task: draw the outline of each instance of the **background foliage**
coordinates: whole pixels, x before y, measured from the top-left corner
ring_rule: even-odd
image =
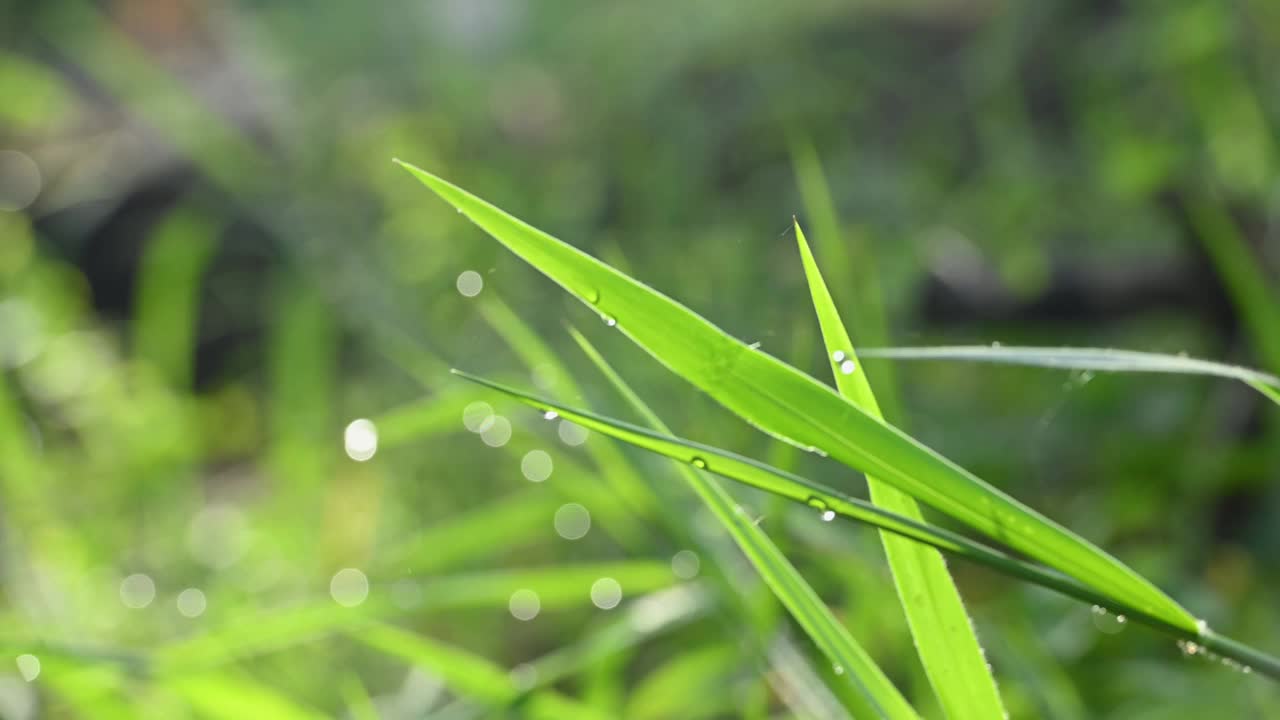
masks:
[[[696,394],[438,202],[388,161],[396,155],[451,179],[675,297],[736,335],[823,378],[827,368],[789,222],[810,209],[793,167],[810,146],[827,175],[846,257],[818,257],[857,343],[859,310],[884,303],[891,342],[1115,346],[1212,357],[1280,372],[1279,95],[1270,71],[1280,62],[1280,7],[1262,0],[1113,3],[875,2],[527,3],[511,0],[356,3],[0,1],[0,503],[2,645],[15,661],[0,681],[3,717],[373,717],[470,716],[787,717],[835,712],[812,651],[663,462],[618,449],[449,378],[454,365],[626,417],[628,409],[563,330],[577,324],[676,432],[789,467],[857,493],[862,479],[768,439]],[[1237,383],[1180,377],[1100,375],[947,363],[894,364],[903,425],[935,448],[1124,559],[1224,632],[1279,650],[1280,415]],[[960,563],[951,564],[1013,717],[1258,717],[1280,712],[1280,694],[1264,681],[1181,655],[1167,639],[1137,628],[1119,632],[1085,608]],[[935,713],[873,532],[817,522],[813,514],[734,487],[733,492],[925,715]],[[363,463],[358,430],[343,432],[355,418],[372,418],[380,445]],[[519,602],[516,590],[538,594],[536,618]],[[867,361],[872,383],[885,380],[886,361]],[[551,457],[551,477],[534,484],[541,457]]]

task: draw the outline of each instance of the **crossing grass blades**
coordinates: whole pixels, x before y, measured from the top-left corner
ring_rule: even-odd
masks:
[[[917,718],[916,712],[853,637],[858,628],[843,628],[762,531],[744,529],[709,473],[812,507],[825,519],[849,519],[880,528],[918,654],[937,698],[950,717],[986,718],[1005,714],[997,688],[939,551],[1103,608],[1176,639],[1185,651],[1220,657],[1239,670],[1280,680],[1280,659],[1218,633],[1143,576],[1093,543],[979,478],[882,419],[859,362],[799,225],[795,234],[837,386],[833,388],[727,333],[674,300],[426,171],[401,162],[417,179],[484,231],[601,315],[607,322],[679,376],[761,430],[867,474],[872,498],[863,500],[739,454],[672,435],[580,334],[575,336],[620,391],[649,419],[648,427],[637,426],[462,372],[459,376],[608,436],[684,464],[686,477],[798,623],[856,692],[847,709],[857,717]],[[896,349],[878,352],[881,356],[913,359],[939,357],[1088,369],[1212,374],[1239,379],[1280,403],[1280,380],[1264,373],[1183,358],[1107,351],[972,348],[928,351]],[[973,534],[961,534],[925,522],[917,502],[963,523]]]

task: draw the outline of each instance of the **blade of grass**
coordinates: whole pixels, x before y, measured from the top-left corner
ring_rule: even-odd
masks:
[[[546,534],[548,524],[562,501],[544,492],[542,488],[534,487],[486,503],[475,509],[449,517],[383,550],[376,555],[376,566],[390,573],[421,573],[447,570],[476,559],[500,555]],[[493,532],[494,527],[503,528],[500,534]]]
[[[863,522],[968,559],[1006,574],[1102,607],[1176,637],[1193,641],[1192,647],[1201,647],[1249,666],[1280,680],[1280,660],[1201,626],[1189,630],[1167,618],[1108,595],[1054,569],[1028,562],[944,528],[923,524],[799,476],[722,449],[663,434],[532,395],[454,369],[458,376],[508,394],[541,411],[553,410],[596,432],[815,508],[821,512],[825,521],[840,517]]]
[[[657,519],[679,543],[686,547],[696,547],[709,557],[723,559],[709,567],[709,575],[720,591],[719,597],[740,628],[742,621],[754,626],[755,636],[748,636],[749,645],[774,623],[752,607],[750,599],[742,594],[742,572],[752,572],[735,563],[732,568],[724,561],[726,551],[736,551],[722,538],[710,537],[693,532],[689,517],[682,513],[660,513]],[[536,373],[562,392],[571,396],[582,397],[581,392],[573,376],[561,360],[536,333],[533,329],[506,305],[495,299],[486,301],[481,307],[482,313],[493,328],[517,353],[528,370]],[[607,474],[610,468],[621,468],[639,482],[639,476],[628,459],[609,444],[594,443],[588,448],[602,471]],[[654,498],[663,507],[682,505],[685,499],[674,492],[683,489],[662,483],[644,484],[645,503],[652,503]],[[761,645],[759,652],[762,659],[771,659],[774,655]],[[600,357],[587,343],[584,348],[594,360]],[[570,328],[581,346],[586,340]],[[850,684],[849,693],[861,692]],[[770,672],[781,672],[781,668],[771,667]],[[794,450],[794,446],[780,443],[784,447]],[[684,471],[688,472],[687,466],[679,465]]]
[[[518,355],[531,372],[541,370],[548,373],[559,394],[572,397],[581,397],[581,392],[571,376],[541,339],[505,304],[492,295],[488,295],[480,302],[480,311],[485,320]],[[651,489],[628,464],[615,445],[604,443],[588,443],[585,449],[597,466],[602,477],[634,513],[644,518],[652,518],[658,504]]]
[[[275,720],[319,720],[326,715],[302,705],[269,687],[244,678],[223,674],[203,674],[170,678],[164,684],[182,698],[203,717],[219,720],[237,720],[250,717],[271,718]]]
[[[834,665],[846,671],[845,675],[856,684],[881,715],[889,717],[915,717],[915,712],[862,647],[836,618],[817,594],[763,530],[743,515],[740,507],[728,492],[710,477],[695,471],[688,465],[687,454],[678,457],[682,476],[731,536],[781,603]],[[571,328],[570,332],[587,355],[628,403],[648,424],[660,433],[669,434],[670,430],[581,333]],[[850,708],[855,714],[868,708]]]
[[[903,360],[942,360],[980,362],[1099,372],[1181,374],[1218,377],[1240,381],[1280,404],[1280,377],[1246,367],[1177,355],[1107,348],[960,345],[952,346],[890,347],[864,349],[858,353],[864,358]]]
[[[997,687],[957,589],[938,550],[882,530],[881,539],[895,583],[923,667],[948,718],[1001,718],[1006,714]],[[859,371],[855,350],[798,222],[794,225],[802,262],[838,390],[874,417],[881,417],[879,406],[864,372]],[[877,505],[917,522],[925,521],[917,504],[909,495],[869,475],[866,479],[871,500]]]
[[[385,654],[397,657],[439,678],[455,693],[491,708],[502,710],[519,706],[529,711],[524,716],[540,718],[599,718],[607,716],[550,689],[527,693],[506,670],[485,658],[434,639],[381,623],[370,623],[351,633],[351,638]],[[548,695],[557,696],[556,701],[548,708],[539,697]]]
[[[197,324],[199,319],[200,280],[217,247],[217,228],[214,222],[194,209],[181,207],[170,213],[148,241],[137,282],[133,331],[134,353],[151,363],[174,388],[189,389],[195,366]]]
[[[1188,214],[1201,242],[1221,277],[1254,342],[1260,361],[1269,369],[1280,372],[1280,304],[1277,300],[1274,282],[1268,278],[1266,270],[1254,255],[1238,225],[1220,202],[1200,200],[1189,202]]]
[[[739,653],[734,645],[718,642],[685,651],[673,660],[655,669],[638,682],[628,698],[626,716],[638,720],[659,720],[663,718],[679,717],[691,720],[707,717],[724,717],[728,698],[724,694],[704,692],[706,688],[722,686],[733,677],[739,663]]]
[[[686,307],[443,180],[403,162],[407,170],[482,229],[605,317],[607,321],[675,372],[757,427],[802,446],[825,452],[841,462],[888,482],[919,500],[1043,562],[1188,631],[1195,632],[1204,625],[1145,578],[1094,545],[931,450],[903,432],[872,417],[813,378],[733,338]]]
[[[539,568],[523,568],[431,577],[426,578],[417,586],[401,580],[403,590],[417,590],[420,600],[407,607],[398,606],[374,578],[368,599],[356,608],[340,607],[330,600],[313,602],[303,606],[236,617],[210,629],[157,650],[151,657],[158,672],[183,672],[207,668],[281,650],[352,628],[372,619],[394,617],[411,611],[421,613],[455,610],[507,608],[512,593],[523,588],[537,593],[542,611],[590,606],[590,588],[601,576],[615,579],[627,594],[643,593],[670,587],[674,582],[668,563],[644,560],[606,563],[588,563]]]

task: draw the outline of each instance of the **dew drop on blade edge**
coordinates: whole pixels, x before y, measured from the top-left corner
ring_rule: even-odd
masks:
[[[706,461],[699,457],[695,457],[691,459],[691,464],[700,469],[706,469],[707,465]]]

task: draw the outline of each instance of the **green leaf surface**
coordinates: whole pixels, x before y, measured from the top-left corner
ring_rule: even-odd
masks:
[[[353,639],[379,651],[406,661],[443,681],[454,693],[491,708],[502,709],[514,707],[518,703],[525,709],[524,716],[535,718],[601,718],[605,716],[575,700],[561,695],[553,690],[540,690],[521,697],[527,693],[506,670],[485,658],[460,648],[386,624],[371,623],[350,634]]]
[[[881,537],[894,580],[921,662],[947,716],[954,719],[1003,717],[1005,713],[996,684],[957,589],[938,550],[882,530]],[[838,390],[872,416],[881,419],[880,409],[865,373],[860,370],[855,350],[798,222],[794,225],[802,262]],[[924,518],[912,497],[868,474],[867,481],[871,499],[876,505],[923,524]]]
[[[171,678],[164,684],[185,700],[201,717],[213,720],[240,720],[244,718],[268,718],[272,720],[322,720],[326,715],[302,705],[266,685],[248,679],[225,674],[201,674]]]
[[[929,505],[1014,548],[1121,600],[1191,632],[1198,629],[1196,618],[1130,568],[1087,541],[987,483],[897,429],[874,418],[811,377],[735,339],[679,303],[445,181],[408,164],[403,165],[434,192],[507,247],[600,313],[606,320],[678,374],[754,425],[793,443],[822,452],[847,465],[877,477]]]
[[[1280,404],[1280,377],[1246,367],[1184,356],[1109,348],[958,345],[953,346],[890,347],[865,349],[858,354],[865,358],[904,360],[941,360],[979,362],[1098,372],[1179,374],[1216,377],[1240,381]]]
[[[656,432],[542,398],[455,370],[454,374],[510,395],[541,411],[552,410],[596,432],[789,499],[817,509],[825,522],[840,516],[871,525],[974,561],[1006,574],[1107,609],[1208,650],[1280,680],[1280,660],[1202,626],[1190,629],[1114,598],[1053,569],[1031,563],[954,532],[907,518],[860,499],[850,497],[823,485],[732,452]]]
[[[740,506],[714,479],[694,470],[688,461],[688,452],[683,448],[675,453],[661,453],[680,461],[681,475],[730,535],[781,603],[834,665],[845,671],[845,676],[859,688],[870,705],[848,709],[856,715],[870,712],[885,717],[916,717],[914,711],[865,650],[834,616],[831,611],[764,531],[744,515]],[[581,333],[573,330],[572,335],[589,357],[645,422],[659,433],[670,434],[670,430]],[[580,414],[571,412],[565,415],[591,428],[602,426]]]

